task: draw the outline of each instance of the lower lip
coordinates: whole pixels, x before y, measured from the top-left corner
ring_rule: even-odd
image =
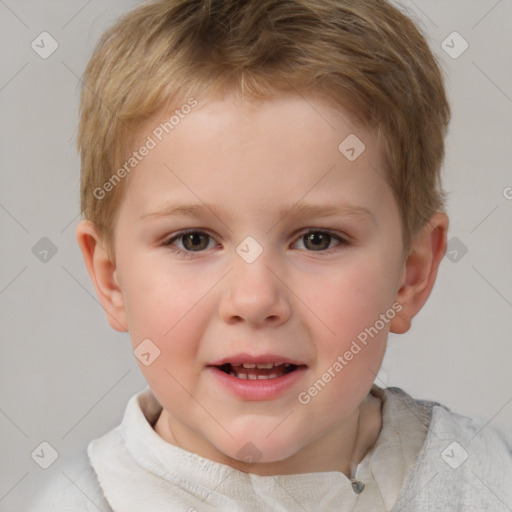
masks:
[[[298,382],[304,374],[307,368],[303,366],[299,367],[295,370],[279,377],[268,379],[260,379],[252,380],[239,378],[226,373],[214,366],[209,366],[208,368],[219,382],[230,392],[241,399],[257,401],[271,400],[276,398],[283,394]]]

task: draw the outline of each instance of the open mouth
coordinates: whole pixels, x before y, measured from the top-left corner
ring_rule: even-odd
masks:
[[[215,361],[207,365],[214,379],[232,396],[238,400],[249,401],[272,401],[284,396],[291,388],[298,387],[309,366],[296,359],[291,359],[282,355],[269,353],[256,355],[245,353],[239,353]]]
[[[268,362],[270,363],[247,363],[235,364],[227,363],[217,366],[217,368],[229,375],[242,379],[255,380],[274,379],[280,377],[297,370],[298,366],[293,364],[285,363],[277,364]]]

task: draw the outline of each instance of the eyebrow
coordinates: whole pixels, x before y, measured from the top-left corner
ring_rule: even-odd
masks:
[[[356,220],[370,220],[376,223],[375,217],[369,209],[358,205],[346,204],[326,204],[320,205],[305,203],[299,205],[295,204],[287,207],[281,208],[278,213],[278,217],[282,219],[291,214],[294,217],[307,218],[311,217],[320,218],[331,217],[339,215],[353,218]],[[228,217],[227,211],[216,205],[203,203],[201,204],[178,204],[174,201],[157,210],[144,214],[139,218],[142,220],[153,220],[165,217],[174,216],[186,216],[196,218],[204,217],[208,212],[213,213],[217,218]]]
[[[290,214],[296,217],[312,217],[321,218],[337,216],[341,215],[353,218],[357,220],[372,220],[374,223],[376,220],[372,212],[367,208],[358,205],[346,204],[328,204],[320,205],[305,203],[298,205],[294,205],[280,210],[279,214],[279,218],[283,218]]]

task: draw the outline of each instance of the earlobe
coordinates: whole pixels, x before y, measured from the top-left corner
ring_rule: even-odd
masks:
[[[108,254],[105,249],[94,225],[90,220],[81,220],[77,226],[76,231],[76,237],[84,259],[89,275],[94,286],[99,300],[107,316],[107,318],[112,328],[120,332],[128,332],[126,314],[124,304],[124,299],[114,263],[110,259]]]
[[[445,253],[447,242],[448,218],[444,212],[436,212],[425,227],[418,233],[413,242],[409,255],[404,264],[404,269],[396,299],[402,306],[401,310],[390,323],[390,331],[402,335],[410,329],[412,319],[421,309],[429,297],[434,285],[440,263]]]

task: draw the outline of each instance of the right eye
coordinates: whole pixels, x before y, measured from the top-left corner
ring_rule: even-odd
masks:
[[[216,244],[213,238],[208,234],[203,231],[193,230],[187,230],[185,231],[180,231],[164,242],[163,245],[170,248],[178,253],[182,253],[201,252],[209,248],[213,248]],[[213,247],[208,243],[213,241]]]

